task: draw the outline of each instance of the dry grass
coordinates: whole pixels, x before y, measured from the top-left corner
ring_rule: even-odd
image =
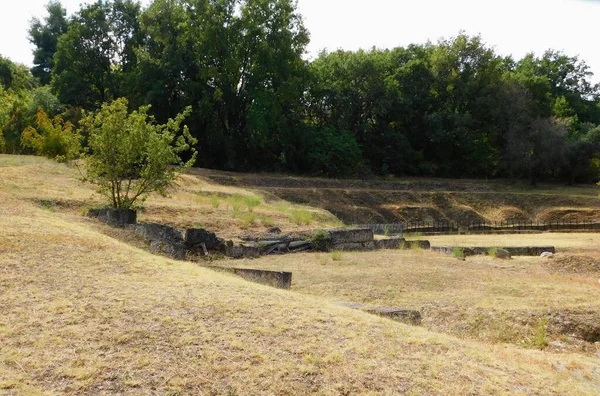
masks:
[[[303,293],[275,290],[204,269],[191,263],[171,261],[151,254],[106,235],[105,227],[73,210],[49,209],[34,203],[33,199],[68,200],[81,198],[90,192],[68,181],[72,171],[40,160],[37,167],[29,164],[29,179],[23,170],[0,168],[0,302],[0,394],[308,394],[594,394],[600,386],[600,364],[598,359],[574,353],[558,354],[469,341],[397,323],[329,303],[348,291],[348,299],[359,294],[350,278],[363,274],[363,282],[373,282],[370,302],[386,298],[376,277],[386,273],[388,298],[405,292],[425,298],[451,296],[453,287],[462,286],[454,295],[468,289],[468,279],[491,282],[468,265],[464,271],[449,262],[425,265],[431,258],[426,252],[382,252],[379,257],[345,253],[339,263],[314,253],[253,261],[252,266],[283,266],[296,270],[294,288]],[[321,286],[308,291],[309,269],[322,271]],[[591,292],[590,286],[580,280],[578,293]],[[483,284],[479,292],[458,299],[482,297]],[[516,304],[509,292],[502,292],[506,301]],[[400,282],[401,269],[408,280]],[[306,296],[307,292],[328,297]]]
[[[200,227],[219,232],[220,236],[235,240],[243,230],[262,232],[275,225],[287,232],[338,226],[342,223],[330,213],[324,210],[288,202],[247,189],[218,185],[201,176],[192,173],[181,177],[168,197],[152,196],[145,202],[143,211],[139,215],[139,221],[166,223],[182,229]],[[13,197],[34,202],[46,209],[81,214],[91,207],[104,205],[103,198],[94,193],[93,186],[81,183],[79,173],[75,168],[59,164],[41,157],[0,155],[0,190],[9,192]]]
[[[431,330],[454,334],[461,337],[489,342],[507,342],[526,347],[540,347],[535,340],[539,321],[556,314],[571,316],[585,313],[587,322],[600,323],[600,286],[597,274],[556,271],[540,258],[517,257],[507,262],[483,256],[469,257],[463,262],[451,256],[418,250],[391,250],[360,253],[346,253],[338,259],[319,253],[279,257],[266,257],[257,262],[249,262],[241,265],[293,271],[294,275],[293,290],[325,298],[333,302],[353,302],[373,306],[392,306],[421,310],[424,314],[424,325]],[[566,234],[559,237],[564,245],[571,243],[576,246],[594,235]],[[559,328],[551,329],[549,336],[552,341],[565,335]],[[499,246],[503,243],[488,235],[487,246]],[[600,349],[586,344],[586,350],[597,353]],[[581,327],[588,324],[582,323],[573,327]],[[597,249],[597,245],[589,245]]]

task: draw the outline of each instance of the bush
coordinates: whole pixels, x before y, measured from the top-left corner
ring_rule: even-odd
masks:
[[[88,114],[79,122],[88,133],[89,139],[89,153],[85,159],[85,179],[97,185],[99,193],[105,196],[114,208],[130,209],[139,200],[143,201],[149,193],[156,192],[166,195],[166,190],[180,173],[194,164],[197,152],[191,146],[197,142],[189,133],[187,127],[183,126],[183,134],[178,134],[184,118],[192,111],[190,107],[163,125],[156,124],[153,117],[148,115],[149,106],[141,106],[139,110],[128,113],[128,102],[124,97],[103,105],[95,115]],[[181,159],[180,154],[187,151],[193,152],[188,162]]]
[[[346,131],[329,127],[325,128],[312,130],[309,139],[308,159],[310,164],[310,170],[312,174],[319,174],[327,176],[347,176],[356,174],[361,167],[362,153],[360,148],[353,135]]]
[[[36,121],[37,128],[29,127],[24,130],[21,137],[21,146],[33,149],[36,154],[49,158],[58,160],[60,162],[73,159],[77,157],[80,151],[80,144],[81,138],[79,134],[75,132],[72,124],[68,122],[64,122],[61,117],[57,116],[51,120],[43,109],[39,108],[37,112]]]
[[[298,225],[309,225],[312,221],[313,220],[312,213],[306,210],[293,210],[290,215],[289,217],[289,221]]]
[[[313,236],[311,240],[311,243],[314,249],[322,251],[326,251],[328,249],[329,239],[327,231],[323,230],[318,230]]]

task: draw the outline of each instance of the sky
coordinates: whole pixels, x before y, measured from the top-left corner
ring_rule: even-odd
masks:
[[[529,52],[540,54],[550,48],[563,51],[569,55],[576,55],[585,61],[595,74],[593,81],[600,82],[600,53],[598,42],[597,22],[600,17],[600,0],[452,0],[298,0],[298,8],[311,35],[307,58],[314,58],[321,49],[335,50],[340,49],[350,50],[404,46],[414,43],[436,42],[439,38],[456,36],[461,30],[470,35],[481,34],[484,41],[502,55],[513,55],[517,60]],[[43,17],[46,0],[0,0],[0,54],[16,62],[32,65],[32,48],[27,39],[27,30],[32,17]],[[77,11],[84,0],[61,0],[69,13]],[[143,0],[144,5],[150,0]]]

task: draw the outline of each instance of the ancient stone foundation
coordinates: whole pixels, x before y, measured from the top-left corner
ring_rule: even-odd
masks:
[[[448,254],[452,254],[458,250],[462,252],[463,256],[484,255],[488,255],[489,252],[501,250],[508,252],[510,256],[539,256],[545,252],[555,253],[556,251],[555,246],[540,246],[518,247],[458,247],[438,246],[434,246],[430,249],[436,252]]]
[[[380,316],[384,317],[400,322],[413,325],[420,325],[422,317],[420,312],[415,310],[409,310],[400,308],[390,307],[382,307],[378,308],[367,309],[366,312]]]
[[[222,267],[206,267],[214,270],[232,273],[249,281],[281,289],[290,289],[292,280],[292,272],[273,271],[253,269]]]
[[[90,209],[87,213],[87,217],[97,218],[102,221],[110,225],[118,227],[125,227],[129,225],[136,224],[137,220],[137,211],[129,209],[124,209],[104,208],[102,209]]]
[[[141,223],[134,226],[136,233],[151,242],[150,243],[151,250],[155,253],[160,253],[172,258],[179,260],[184,260],[186,257],[186,248],[182,234],[177,230],[172,227],[165,225],[153,223]]]

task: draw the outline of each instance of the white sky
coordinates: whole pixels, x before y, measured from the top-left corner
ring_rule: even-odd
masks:
[[[481,34],[485,42],[495,47],[498,53],[519,58],[531,51],[540,54],[548,48],[563,50],[570,55],[579,55],[596,74],[594,81],[600,81],[600,51],[598,47],[598,22],[600,18],[600,0],[506,0],[502,1],[472,0],[298,0],[299,11],[304,15],[305,25],[311,34],[310,57],[315,56],[319,50],[326,48],[330,50],[343,49],[353,50],[373,47],[386,48],[430,41],[436,42],[438,38],[455,36],[461,29],[470,35]],[[18,62],[30,65],[32,61],[31,46],[27,40],[27,30],[32,16],[43,17],[46,0],[0,0],[0,54]],[[61,0],[69,13],[76,11],[84,0]]]

